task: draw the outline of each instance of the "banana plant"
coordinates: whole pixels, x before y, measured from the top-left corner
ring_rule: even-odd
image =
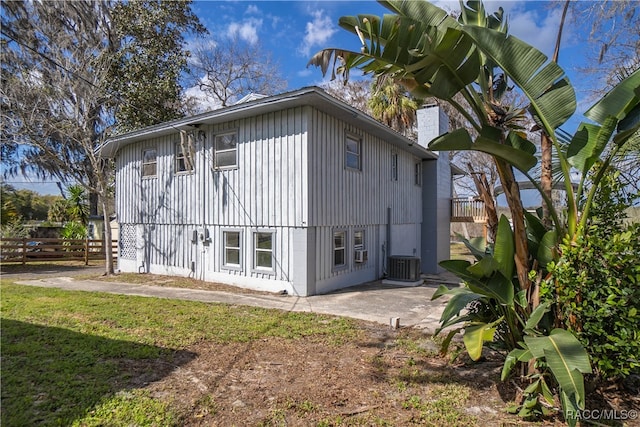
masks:
[[[453,273],[464,281],[465,287],[451,288],[441,285],[431,299],[435,299],[445,296],[450,297],[440,319],[441,327],[436,331],[437,335],[445,329],[449,330],[442,347],[444,353],[453,338],[458,332],[463,332],[463,342],[470,357],[475,361],[480,358],[484,344],[488,342],[493,344],[497,342],[508,351],[518,348],[528,318],[527,311],[528,304],[526,291],[519,286],[515,273],[514,252],[515,254],[514,235],[508,219],[503,214],[499,221],[495,243],[489,247],[483,239],[464,242],[478,262],[472,263],[465,260],[447,260],[440,263],[442,267]],[[554,231],[547,231],[539,218],[531,214],[527,214],[527,232],[529,248],[536,251],[536,256],[543,267],[553,259],[554,236],[549,235]],[[473,310],[464,310],[471,306]]]
[[[609,162],[619,153],[631,147],[638,147],[640,71],[631,75],[584,115],[596,123],[582,126],[570,143],[562,144],[555,131],[576,111],[575,92],[562,68],[535,48],[508,34],[501,12],[488,16],[480,1],[461,2],[461,17],[458,21],[427,1],[388,0],[379,2],[393,13],[382,16],[362,15],[340,18],[339,25],[360,37],[362,48],[357,52],[332,47],[317,53],[310,61],[326,74],[331,65],[333,78],[336,71],[347,79],[352,68],[377,76],[388,76],[402,83],[417,97],[435,97],[449,103],[465,117],[475,132],[458,129],[434,139],[429,146],[432,150],[477,150],[493,156],[511,213],[513,229],[501,219],[495,245],[485,251],[473,250],[478,262],[473,264],[463,261],[445,261],[440,264],[464,280],[466,287],[452,290],[441,287],[434,297],[451,296],[441,320],[442,328],[458,326],[445,340],[445,345],[456,332],[464,331],[463,341],[473,359],[479,357],[484,343],[500,335],[509,350],[516,350],[522,341],[537,359],[557,361],[544,348],[570,342],[569,332],[554,331],[544,340],[525,335],[527,321],[535,307],[529,272],[559,256],[555,249],[557,241],[567,235],[572,239],[583,229],[588,217],[589,206],[602,175],[586,182],[586,176],[596,162]],[[517,87],[529,100],[528,112],[551,139],[557,154],[567,197],[566,225],[530,172],[537,163],[534,145],[526,139],[520,120],[525,112],[500,103],[501,90],[510,85]],[[513,167],[527,176],[540,192],[552,215],[555,230],[549,231],[531,215],[525,215]],[[490,316],[481,316],[464,309],[479,303],[487,307]],[[578,169],[584,177],[576,192],[572,186],[571,171]],[[563,394],[563,403],[580,405],[579,393]],[[586,202],[582,215],[577,205],[585,194]],[[585,370],[571,370],[570,379]],[[561,373],[552,367],[550,373],[556,376]],[[560,377],[557,382],[564,383],[565,377]],[[566,383],[560,389],[568,390]]]
[[[528,363],[534,361],[540,369],[530,376],[532,383],[524,390],[525,402],[516,409],[521,417],[526,418],[534,414],[536,410],[546,414],[545,406],[540,401],[541,396],[549,406],[554,403],[548,380],[547,372],[553,373],[553,379],[557,383],[565,418],[570,426],[575,426],[579,412],[585,408],[585,394],[583,374],[592,373],[588,354],[578,339],[569,331],[557,328],[550,331],[541,330],[538,325],[550,308],[550,303],[543,303],[534,310],[525,325],[523,341],[519,342],[519,347],[512,350],[508,355],[502,370],[501,379],[506,380],[517,363]]]

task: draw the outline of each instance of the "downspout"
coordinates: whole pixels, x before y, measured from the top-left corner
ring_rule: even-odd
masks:
[[[387,275],[387,271],[388,259],[391,255],[391,207],[387,207],[387,212],[386,237],[386,245],[383,249],[383,274],[385,278]]]
[[[205,238],[202,242],[202,250],[200,270],[200,279],[204,281],[205,271],[204,273],[205,261],[205,245],[208,245],[208,234],[206,231],[206,222],[205,218],[206,214],[206,186],[205,184],[207,180],[206,177],[206,132],[203,130],[198,130],[197,135],[198,143],[202,151],[202,171],[200,180],[201,194],[201,225]]]

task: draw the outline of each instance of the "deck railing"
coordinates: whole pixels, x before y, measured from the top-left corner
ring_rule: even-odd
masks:
[[[479,200],[464,198],[454,198],[452,201],[451,222],[462,222],[485,223],[487,218],[484,202]]]
[[[53,260],[84,260],[85,264],[88,264],[89,260],[102,259],[106,258],[105,246],[110,247],[115,259],[117,255],[117,240],[112,241],[111,245],[105,245],[104,240],[84,239],[37,238],[0,238],[0,262],[18,262],[22,263]]]

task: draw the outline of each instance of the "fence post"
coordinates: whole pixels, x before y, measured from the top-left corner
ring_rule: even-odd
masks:
[[[26,244],[26,238],[23,237],[22,240],[22,265],[25,265],[26,263],[26,255],[27,251]]]
[[[89,240],[88,235],[85,239],[85,245],[84,249],[85,253],[84,254],[84,258],[85,266],[89,264]]]

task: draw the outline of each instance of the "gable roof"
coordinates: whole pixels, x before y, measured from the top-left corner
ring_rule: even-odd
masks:
[[[368,132],[422,159],[436,159],[438,155],[419,145],[414,141],[402,135],[363,112],[329,95],[319,87],[306,87],[298,90],[264,98],[256,99],[200,114],[154,125],[107,139],[97,150],[99,156],[105,158],[113,158],[121,148],[129,144],[174,133],[180,130],[195,130],[199,125],[220,123],[249,117],[294,107],[311,106],[357,127],[364,129]]]

